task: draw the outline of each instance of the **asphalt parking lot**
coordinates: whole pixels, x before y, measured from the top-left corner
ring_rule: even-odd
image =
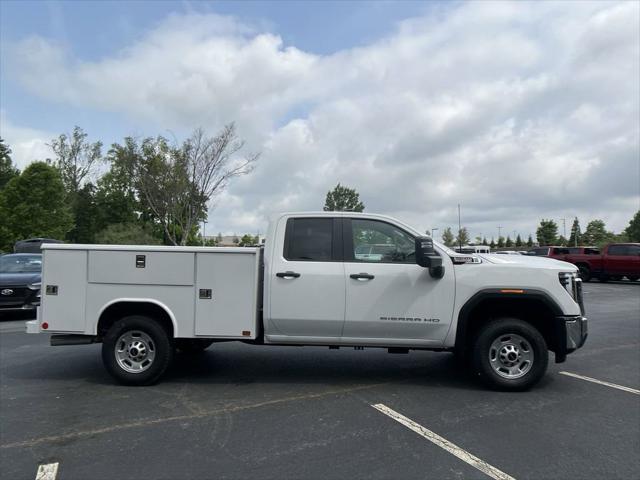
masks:
[[[462,479],[483,478],[548,479],[640,478],[640,283],[588,284],[584,287],[590,333],[586,346],[559,365],[551,363],[547,376],[534,390],[523,393],[489,392],[459,370],[450,354],[422,352],[394,356],[373,348],[362,351],[308,347],[259,347],[235,343],[214,345],[201,356],[178,358],[161,385],[137,389],[115,385],[100,364],[100,345],[49,347],[47,335],[25,335],[23,320],[0,321],[0,477],[10,479],[35,479],[40,466],[57,464],[57,479],[220,478],[404,478]],[[605,385],[560,373],[567,372],[613,384]]]

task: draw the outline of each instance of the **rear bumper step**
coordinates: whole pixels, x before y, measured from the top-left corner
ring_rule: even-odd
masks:
[[[91,335],[69,334],[52,334],[50,340],[50,345],[54,346],[71,345],[77,345],[86,344],[97,343],[96,337]]]

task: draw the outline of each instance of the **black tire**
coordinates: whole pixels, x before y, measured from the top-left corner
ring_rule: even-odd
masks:
[[[522,391],[531,388],[544,376],[548,365],[548,354],[546,342],[538,330],[527,322],[514,318],[501,318],[490,322],[480,329],[473,348],[473,363],[475,371],[488,386],[497,390],[512,391]],[[504,348],[506,356],[514,354],[516,359],[512,369],[517,373],[511,374],[511,370],[502,363],[500,354]],[[495,342],[501,345],[500,349],[495,349]],[[492,354],[495,360],[491,360]]]
[[[175,342],[176,352],[183,354],[197,354],[201,353],[213,344],[213,340],[207,339],[176,339]]]
[[[602,274],[599,277],[599,281],[603,283],[607,283],[609,280],[610,279],[608,275]]]
[[[634,275],[630,276],[627,276],[628,280],[632,282],[633,282],[637,281],[640,277],[636,276],[632,276]]]
[[[580,278],[581,278],[583,282],[589,282],[591,279],[591,272],[589,266],[581,264],[582,265],[578,265],[579,272]]]
[[[117,320],[109,329],[103,340],[102,349],[102,357],[104,365],[110,375],[120,383],[126,385],[142,386],[156,383],[164,373],[172,360],[173,352],[173,346],[169,334],[160,324],[150,317],[134,315]],[[138,362],[131,357],[132,349],[136,348],[133,342],[139,342],[140,348],[133,353],[147,352],[145,356],[140,355]],[[130,370],[136,365],[141,365],[139,372],[126,371],[128,361]],[[131,340],[127,340],[125,336],[129,336]]]

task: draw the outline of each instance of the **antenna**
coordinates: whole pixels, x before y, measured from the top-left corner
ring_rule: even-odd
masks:
[[[460,204],[458,204],[458,217],[459,229],[458,234],[459,246],[461,250],[462,248],[461,227],[461,217]]]

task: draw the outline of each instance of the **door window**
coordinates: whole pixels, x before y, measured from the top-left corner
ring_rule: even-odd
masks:
[[[333,218],[296,218],[288,220],[286,229],[285,238],[284,256],[287,260],[296,261],[331,261],[333,258]]]
[[[414,237],[390,224],[380,221],[360,219],[351,219],[353,248],[351,252],[354,258],[350,261],[381,263],[415,263],[415,242]]]
[[[609,247],[608,252],[609,255],[615,255],[622,256],[627,255],[627,247],[624,245],[613,245]]]

